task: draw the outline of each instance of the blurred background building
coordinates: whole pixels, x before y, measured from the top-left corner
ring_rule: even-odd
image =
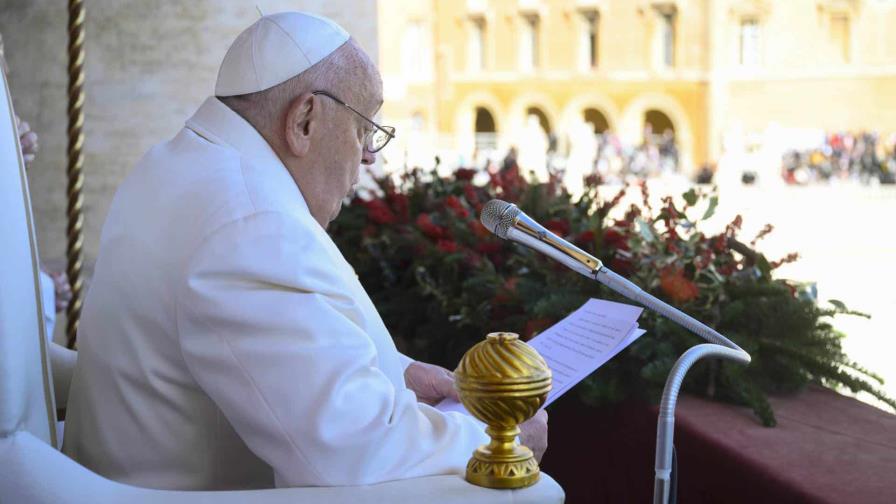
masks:
[[[541,171],[542,167],[523,164],[547,162],[562,170],[567,161],[605,163],[600,170],[677,171],[692,175],[701,165],[716,163],[726,154],[761,154],[776,170],[784,149],[821,145],[827,133],[846,131],[896,132],[896,13],[896,2],[889,0],[510,0],[421,1],[379,0],[379,49],[386,94],[383,117],[402,131],[386,162],[404,165],[432,167],[434,152],[449,166],[499,163],[512,146],[518,148],[522,168]],[[604,152],[586,152],[594,141],[586,138],[585,131],[599,134],[597,148]],[[548,152],[536,155],[543,145]]]

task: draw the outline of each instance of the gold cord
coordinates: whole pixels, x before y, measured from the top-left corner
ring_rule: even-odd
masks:
[[[85,99],[84,85],[85,37],[85,9],[83,0],[69,0],[69,21],[68,25],[69,39],[68,53],[69,61],[68,107],[67,190],[68,203],[67,208],[67,273],[72,293],[72,297],[67,309],[67,324],[66,331],[68,348],[75,348],[83,295],[82,267],[83,263],[83,193],[84,179],[83,172],[84,156],[83,152],[84,136],[83,130],[84,120],[83,106]]]

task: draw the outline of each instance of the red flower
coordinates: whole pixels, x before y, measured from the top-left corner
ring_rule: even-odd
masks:
[[[498,190],[504,198],[512,201],[516,200],[518,195],[527,185],[526,181],[520,174],[518,168],[512,168],[501,171],[497,174],[492,174],[490,183],[492,187]]]
[[[459,218],[466,219],[469,215],[469,211],[464,207],[462,202],[457,197],[453,195],[448,195],[444,201],[446,206],[451,209],[454,214]]]
[[[465,249],[464,252],[465,262],[473,269],[478,268],[483,264],[483,259],[480,255],[469,249]]]
[[[725,276],[729,276],[737,271],[736,264],[732,262],[728,262],[730,263],[723,264],[718,267],[717,270],[721,275]]]
[[[712,247],[713,250],[718,253],[724,253],[727,249],[727,239],[726,235],[722,234],[711,239]]]
[[[464,180],[468,181],[472,179],[476,174],[476,170],[467,168],[458,168],[455,173],[456,180]]]
[[[694,259],[694,264],[697,271],[700,271],[708,267],[712,262],[712,253],[710,249],[705,249]]]
[[[603,246],[607,248],[612,248],[612,249],[628,251],[629,249],[628,242],[628,238],[617,230],[612,228],[611,228],[604,231],[603,240]]]
[[[609,265],[610,269],[618,274],[626,277],[630,275],[633,271],[633,267],[631,262],[628,258],[618,255],[611,260]]]
[[[641,209],[637,205],[633,204],[626,213],[623,221],[622,222],[624,227],[627,227],[629,224],[633,223],[636,218],[642,215]]]
[[[568,235],[570,231],[570,226],[568,222],[564,220],[560,219],[552,219],[545,222],[545,228],[559,236],[563,237]]]
[[[417,227],[427,236],[436,240],[448,238],[449,234],[447,229],[441,226],[439,226],[433,223],[428,213],[422,213],[417,216],[416,223]]]
[[[395,223],[397,219],[395,215],[384,201],[380,199],[374,199],[364,203],[367,210],[367,215],[369,220],[377,224],[390,224]]]
[[[403,221],[407,221],[409,214],[409,202],[408,198],[405,194],[397,193],[391,193],[387,195],[387,200],[395,213]]]
[[[505,281],[503,287],[510,292],[514,293],[516,292],[516,288],[519,280],[518,277],[511,277]]]
[[[515,297],[516,291],[516,286],[518,282],[518,277],[512,277],[507,279],[502,286],[498,288],[493,300],[493,304],[501,304],[510,302]]]
[[[479,199],[474,187],[472,184],[466,184],[463,188],[465,198],[470,204],[475,205],[479,203]]]
[[[699,294],[699,290],[696,284],[685,277],[681,269],[667,268],[660,273],[660,287],[662,291],[676,303],[683,303],[696,298]]]
[[[776,269],[781,266],[785,264],[791,263],[796,261],[800,258],[799,254],[794,252],[789,254],[783,258],[777,261],[770,262],[770,269]]]
[[[445,253],[452,253],[457,252],[458,248],[457,243],[451,240],[445,239],[438,239],[437,246],[439,250]]]
[[[478,243],[475,247],[475,249],[478,253],[486,255],[494,254],[500,252],[502,248],[502,244],[496,241],[485,241]]]
[[[743,221],[742,216],[738,214],[726,227],[725,234],[730,237],[734,237],[740,229]]]
[[[590,230],[587,230],[578,234],[574,239],[574,243],[583,246],[590,244],[594,241],[595,236],[594,232]]]

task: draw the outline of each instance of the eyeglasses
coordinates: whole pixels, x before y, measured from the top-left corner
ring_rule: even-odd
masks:
[[[341,100],[328,92],[324,91],[313,91],[311,95],[322,95],[327,97],[344,106],[375,127],[364,136],[364,147],[367,152],[372,153],[376,153],[386,146],[391,139],[395,137],[395,128],[390,126],[381,126]]]

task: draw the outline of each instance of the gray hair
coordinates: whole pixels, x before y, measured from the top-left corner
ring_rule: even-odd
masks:
[[[298,75],[268,89],[248,94],[218,98],[225,104],[239,114],[261,132],[270,130],[279,124],[288,105],[300,94],[317,90],[325,90],[335,94],[345,101],[354,101],[360,99],[363,93],[359,84],[365,81],[374,65],[364,52],[351,39],[330,54]]]

